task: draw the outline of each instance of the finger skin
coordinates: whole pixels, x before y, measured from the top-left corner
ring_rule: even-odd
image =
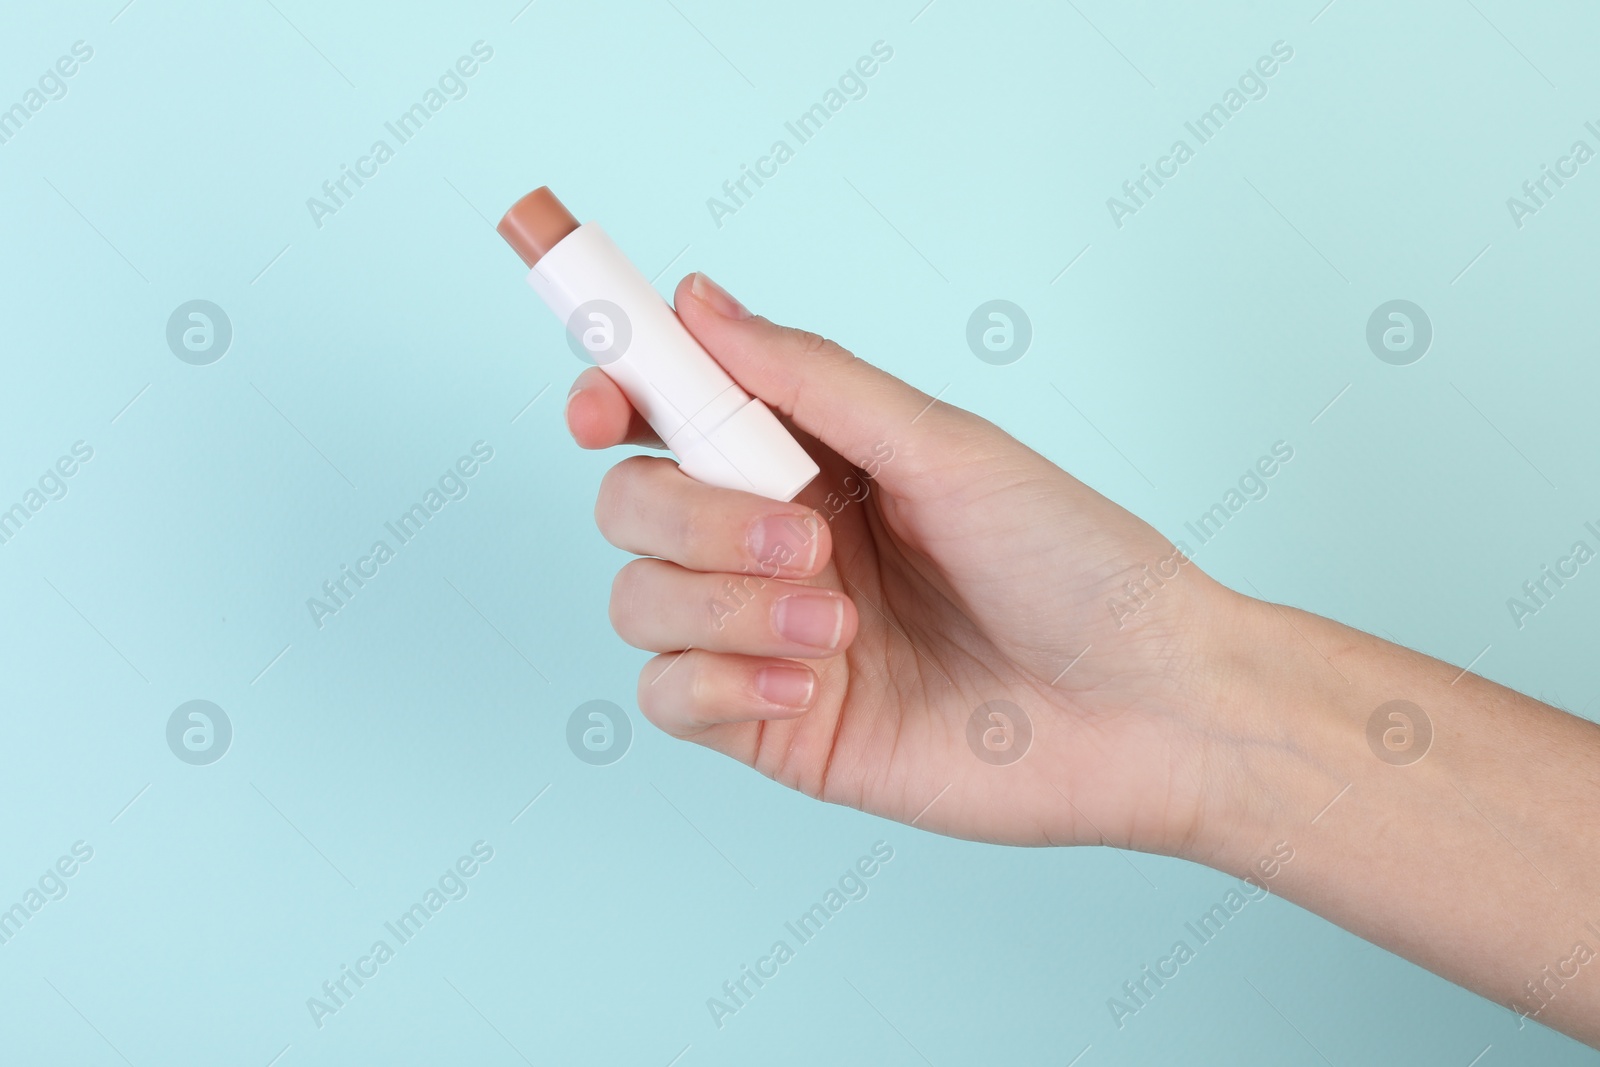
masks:
[[[806,713],[815,697],[817,679],[809,667],[792,660],[713,653],[700,649],[657,656],[641,671],[636,700],[643,716],[665,732],[678,738],[690,738],[718,725],[796,718]]]
[[[746,390],[851,463],[867,469],[887,451],[895,458],[883,471],[886,488],[944,473],[953,451],[958,452],[963,431],[982,422],[974,416],[945,404],[817,334],[778,325],[748,312],[702,273],[686,276],[676,288],[674,303],[681,321],[700,344]]]
[[[633,407],[617,384],[598,367],[589,367],[575,381],[567,399],[565,415],[569,430],[580,447],[593,450],[628,444],[664,448],[660,439]]]
[[[663,560],[648,558],[631,561],[620,570],[613,584],[610,606],[611,624],[622,639],[635,647],[658,653],[694,648],[710,651],[793,658],[827,658],[845,649],[856,634],[859,619],[850,598],[836,591],[771,579],[753,574],[709,574],[692,571]]]
[[[595,510],[596,523],[607,542],[628,552],[669,560],[691,570],[759,574],[767,577],[802,578],[817,574],[827,564],[832,548],[829,527],[814,510],[796,504],[776,502],[746,492],[710,487],[685,476],[675,463],[663,457],[633,456],[617,464],[602,479]]]

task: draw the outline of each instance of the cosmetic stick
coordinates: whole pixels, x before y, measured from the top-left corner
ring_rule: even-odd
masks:
[[[816,464],[765,404],[746,393],[688,332],[672,309],[595,221],[580,224],[546,186],[517,200],[496,228],[530,268],[526,281],[565,325],[582,354],[614,380],[634,407],[676,455],[682,472],[703,483],[789,501],[820,472]]]

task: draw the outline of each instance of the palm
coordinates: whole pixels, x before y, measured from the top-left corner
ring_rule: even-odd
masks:
[[[1166,668],[1182,643],[1170,622],[1183,595],[1175,590],[1119,632],[1106,608],[1107,597],[1141,564],[1171,552],[1158,533],[1014,442],[1015,460],[997,479],[992,458],[970,472],[945,471],[935,494],[887,497],[876,485],[864,500],[827,505],[825,488],[800,499],[830,517],[834,548],[831,564],[814,581],[852,596],[861,620],[856,639],[843,654],[818,664],[820,699],[803,719],[712,727],[723,736],[702,739],[805,793],[947,834],[1020,844],[1109,841],[1163,850],[1185,814],[1190,770],[1163,756],[1173,749]],[[999,751],[969,741],[969,718],[992,700],[1021,708]],[[823,483],[844,484],[853,468],[818,448],[825,468]]]
[[[847,595],[855,605],[852,636],[837,655],[804,659],[801,673],[773,662],[802,648],[840,647],[786,637],[744,615],[729,637],[692,605],[713,602],[749,557],[743,548],[718,552],[682,537],[684,529],[705,529],[709,546],[738,542],[755,512],[748,499],[687,491],[679,474],[635,465],[596,511],[612,544],[688,567],[646,566],[613,590],[613,621],[636,646],[661,653],[640,675],[640,710],[666,730],[726,753],[807,794],[945,833],[990,841],[1037,845],[1102,841],[1154,851],[1176,852],[1196,831],[1209,736],[1190,711],[1214,696],[1215,681],[1199,655],[1204,620],[1227,617],[1225,592],[1190,565],[1166,582],[1133,619],[1113,620],[1107,602],[1173,552],[1160,534],[983,420],[918,391],[814,334],[786,329],[748,313],[700,274],[680,282],[674,301],[683,324],[741,385],[784,418],[817,459],[823,474],[797,499],[827,519],[832,551],[806,582]],[[592,447],[654,439],[617,387],[598,371],[587,371],[567,410],[575,436]],[[981,742],[997,701],[1014,708],[1009,761]],[[768,667],[805,682],[803,699],[784,701],[751,695]],[[873,455],[887,442],[893,453],[868,485],[848,459]],[[679,650],[710,642],[681,670]]]

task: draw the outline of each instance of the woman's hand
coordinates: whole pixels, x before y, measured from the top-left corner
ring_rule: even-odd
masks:
[[[750,313],[702,274],[682,281],[675,299],[683,323],[744,388],[784,416],[823,471],[792,504],[692,482],[667,458],[634,456],[613,467],[601,485],[595,519],[607,541],[640,556],[617,574],[610,609],[616,632],[636,647],[659,653],[641,672],[637,698],[642,713],[665,731],[721,751],[806,794],[951,835],[1012,844],[1098,843],[1205,858],[1208,796],[1223,727],[1215,719],[1240,600],[1183,559],[1164,537],[990,423],[932,398],[815,335],[778,326]],[[569,427],[581,446],[658,442],[609,378],[594,368],[581,374],[566,405]]]
[[[624,566],[614,586],[611,617],[623,639],[660,654],[641,673],[638,705],[661,728],[731,755],[808,794],[951,835],[1012,844],[1100,843],[1183,856],[1252,880],[1507,1007],[1600,1045],[1600,728],[1440,662],[1312,615],[1234,595],[1205,576],[1150,527],[982,419],[934,400],[824,340],[752,316],[700,274],[677,290],[677,312],[694,335],[747,390],[781,412],[823,470],[793,505],[694,483],[665,458],[628,458],[606,475],[595,514],[610,542],[647,557]],[[610,379],[594,369],[581,376],[566,409],[573,435],[588,448],[652,439]]]

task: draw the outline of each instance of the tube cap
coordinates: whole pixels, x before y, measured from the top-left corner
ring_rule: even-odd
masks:
[[[702,483],[755,493],[773,500],[789,501],[820,473],[817,465],[760,399],[752,399],[706,435],[678,434],[670,444],[684,473]],[[693,443],[683,444],[683,439],[693,435]]]

